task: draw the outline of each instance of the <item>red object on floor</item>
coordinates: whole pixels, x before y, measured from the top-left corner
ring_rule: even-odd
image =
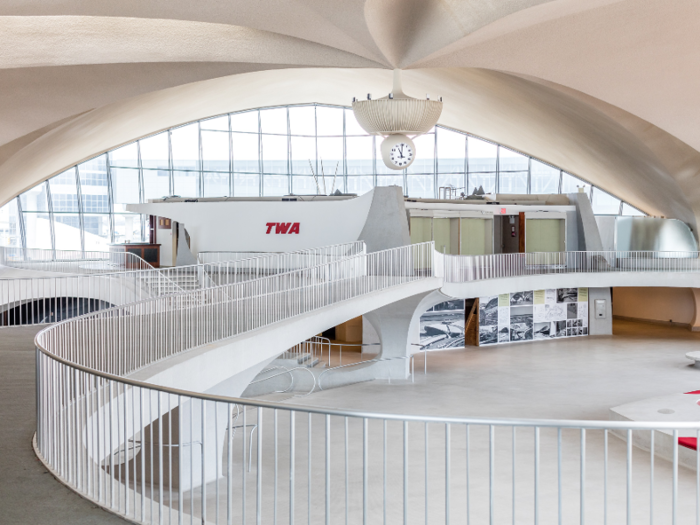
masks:
[[[700,395],[700,390],[695,390],[697,391],[685,392],[685,394],[696,395]]]
[[[693,450],[697,450],[697,438],[687,437],[679,437],[678,440],[679,445],[680,445]]]

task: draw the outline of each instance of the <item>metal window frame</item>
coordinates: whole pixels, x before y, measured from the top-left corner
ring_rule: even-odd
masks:
[[[144,170],[141,149],[141,141],[166,131],[168,144],[168,187],[170,195],[174,194],[174,179],[172,133],[174,129],[192,124],[197,124],[198,134],[198,158],[195,171],[199,178],[197,184],[198,198],[205,194],[203,142],[202,137],[202,121],[226,115],[228,122],[229,152],[228,187],[231,198],[237,196],[235,177],[235,160],[232,121],[232,115],[256,111],[258,129],[254,132],[236,132],[258,135],[258,171],[249,173],[259,176],[258,195],[264,197],[265,177],[263,161],[262,120],[261,110],[285,109],[287,122],[287,160],[288,194],[294,194],[294,183],[292,169],[292,143],[290,107],[314,107],[314,139],[316,152],[315,161],[317,174],[319,162],[318,139],[318,107],[327,107],[342,111],[342,165],[343,191],[349,191],[348,137],[347,106],[319,103],[301,103],[260,107],[217,115],[182,124],[140,138],[128,144],[136,144],[139,202],[145,202]],[[500,153],[503,146],[528,158],[527,179],[527,193],[532,193],[532,161],[535,160],[554,169],[559,172],[557,191],[562,194],[564,170],[559,167],[507,145],[501,144],[468,132],[437,124],[434,132],[433,186],[434,197],[438,198],[439,158],[438,133],[443,130],[459,133],[465,137],[462,175],[465,193],[469,194],[472,173],[495,173],[495,191],[500,193],[501,173]],[[494,172],[471,172],[469,164],[470,137],[496,145],[496,166]],[[114,148],[90,159],[105,155],[108,189],[110,241],[115,242],[117,233],[114,203],[112,163],[109,157]],[[85,251],[84,203],[79,168],[80,164],[72,165],[76,179],[81,246],[81,251]],[[52,250],[56,252],[55,212],[50,184],[46,179],[46,186]],[[378,186],[378,138],[368,134],[372,138],[371,173],[357,176],[371,176],[373,188]],[[19,194],[16,198],[19,228],[20,245],[27,249],[27,236],[25,220]],[[620,200],[618,215],[622,215],[624,204],[645,215],[649,214],[611,193],[605,192]],[[567,171],[566,173],[591,187],[589,197],[592,201],[596,186],[584,178]],[[402,172],[404,195],[409,196],[408,172],[406,168]],[[143,215],[139,215],[141,226],[141,239],[145,238],[145,221]]]

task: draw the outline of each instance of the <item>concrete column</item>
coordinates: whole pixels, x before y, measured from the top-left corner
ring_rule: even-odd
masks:
[[[378,335],[381,346],[377,359],[389,359],[389,361],[376,363],[373,367],[367,369],[367,374],[374,374],[375,378],[389,377],[393,379],[405,379],[409,377],[410,371],[410,361],[408,357],[419,351],[420,316],[430,307],[450,299],[437,291],[419,294],[396,302],[365,314],[363,318],[370,323]]]

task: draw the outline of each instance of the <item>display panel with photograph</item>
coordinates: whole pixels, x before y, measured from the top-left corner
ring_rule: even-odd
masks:
[[[423,314],[420,319],[420,342],[422,347],[428,350],[465,347],[465,301],[460,299],[441,303],[433,307]]]
[[[588,288],[560,288],[552,289],[527,291],[480,298],[479,317],[479,346],[503,343],[550,339],[588,335]]]

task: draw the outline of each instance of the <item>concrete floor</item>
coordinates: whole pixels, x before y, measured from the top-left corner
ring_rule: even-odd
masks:
[[[377,381],[315,393],[307,397],[290,399],[289,403],[394,413],[441,416],[609,420],[610,407],[646,398],[700,389],[700,372],[685,356],[686,352],[700,349],[700,333],[693,333],[684,328],[615,320],[614,336],[595,336],[556,340],[539,343],[518,343],[485,348],[474,347],[458,350],[428,353],[428,376],[423,375],[423,357],[416,357],[416,383],[389,384]]]
[[[105,511],[81,497],[57,481],[44,467],[35,456],[31,442],[36,427],[35,418],[35,352],[32,340],[41,327],[24,327],[20,328],[3,328],[0,333],[0,444],[0,521],[3,525],[28,524],[69,524],[73,525],[124,524],[123,520]]]

